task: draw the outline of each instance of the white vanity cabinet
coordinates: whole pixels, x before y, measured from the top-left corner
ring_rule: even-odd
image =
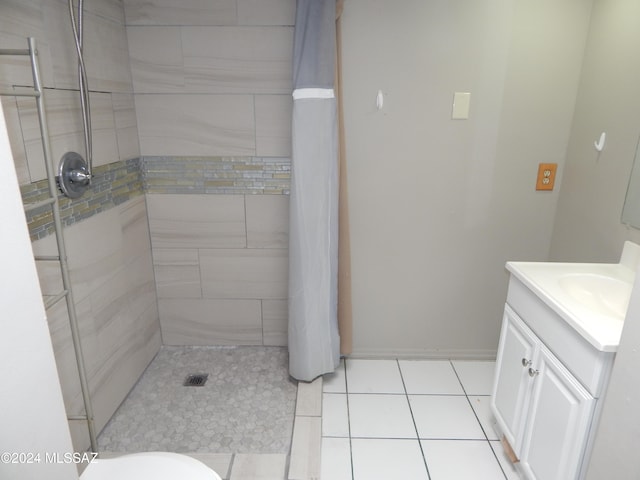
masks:
[[[498,432],[503,435],[519,461],[518,470],[523,478],[539,480],[572,480],[582,478],[593,438],[594,426],[599,414],[600,398],[605,390],[615,353],[599,351],[587,342],[526,286],[512,275],[504,314],[496,364],[496,370],[491,405]]]

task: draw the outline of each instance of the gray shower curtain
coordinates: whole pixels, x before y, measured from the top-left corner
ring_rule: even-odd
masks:
[[[299,380],[310,381],[322,374],[334,371],[340,360],[340,350],[337,316],[338,218],[338,146],[336,101],[334,91],[335,47],[335,0],[298,0],[294,40],[293,77],[292,164],[291,169],[289,256],[289,368],[291,376]]]

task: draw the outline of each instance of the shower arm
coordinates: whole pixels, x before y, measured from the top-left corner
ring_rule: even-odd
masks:
[[[92,147],[92,132],[90,105],[90,98],[83,52],[83,0],[78,0],[78,11],[77,20],[74,11],[73,0],[68,0],[69,11],[78,61],[78,78],[81,108],[86,156],[87,167],[83,177],[88,185],[91,183],[93,162]]]

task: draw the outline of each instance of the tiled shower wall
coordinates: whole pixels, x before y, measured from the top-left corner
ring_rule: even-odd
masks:
[[[77,89],[77,61],[66,0],[3,0],[0,4],[0,42],[4,48],[27,48],[26,37],[33,36],[37,40],[43,86],[46,88],[45,98],[54,167],[67,150],[84,152],[81,115]],[[93,121],[94,165],[98,166],[139,157],[140,153],[132,89],[132,84],[122,2],[117,0],[94,0],[85,4],[85,52]],[[46,175],[42,154],[35,102],[29,98],[2,97],[15,162],[20,185],[43,179]],[[33,84],[28,57],[3,57],[0,63],[0,89],[10,89]]]
[[[69,259],[89,368],[89,376],[99,428],[106,422],[160,346],[160,321],[166,344],[252,344],[281,345],[286,344],[287,248],[291,102],[291,63],[295,0],[182,0],[177,9],[164,0],[95,0],[85,4],[85,52],[90,85],[93,126],[95,187],[80,200],[67,204],[65,236],[70,248]],[[26,48],[26,36],[37,37],[54,167],[65,151],[84,152],[74,49],[66,0],[5,0],[0,3],[0,43],[3,48]],[[45,177],[35,105],[30,98],[2,97],[19,181],[25,198],[37,194]],[[64,308],[57,307],[48,314],[68,414],[80,414],[80,396]],[[0,89],[10,89],[33,84],[27,58],[4,57],[0,63]],[[31,221],[35,252],[50,253],[53,241],[43,216]],[[60,281],[48,267],[40,267],[43,291],[52,291]],[[83,427],[72,425],[76,450],[87,446]]]
[[[162,0],[125,0],[126,23],[152,243],[163,339],[166,344],[286,344],[287,306],[289,161],[291,138],[291,110],[293,29],[295,14],[295,0],[184,0],[177,9]]]
[[[106,423],[158,350],[161,344],[146,207],[138,166],[140,153],[122,0],[93,0],[85,3],[85,54],[91,92],[94,150],[94,186],[81,200],[65,202],[65,232],[72,283],[98,429]],[[4,48],[26,49],[26,37],[33,36],[37,39],[54,168],[65,151],[84,152],[81,116],[77,88],[77,63],[66,0],[1,0],[0,5],[0,45]],[[34,99],[2,96],[16,168],[24,198],[36,200],[46,176]],[[82,414],[82,403],[65,304],[61,301],[47,313],[67,414]],[[27,57],[1,57],[0,62],[0,88],[5,90],[33,84]],[[54,237],[49,235],[47,214],[34,211],[42,216],[30,222],[34,252],[54,255]],[[55,265],[37,262],[43,293],[58,293],[60,289],[59,268]],[[70,421],[75,450],[81,451],[88,446],[87,432],[81,421]]]

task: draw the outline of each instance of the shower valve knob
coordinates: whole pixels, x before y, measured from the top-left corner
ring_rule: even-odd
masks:
[[[70,180],[75,183],[79,183],[85,185],[89,183],[90,181],[90,175],[86,173],[87,172],[81,169],[77,169],[70,172]]]

